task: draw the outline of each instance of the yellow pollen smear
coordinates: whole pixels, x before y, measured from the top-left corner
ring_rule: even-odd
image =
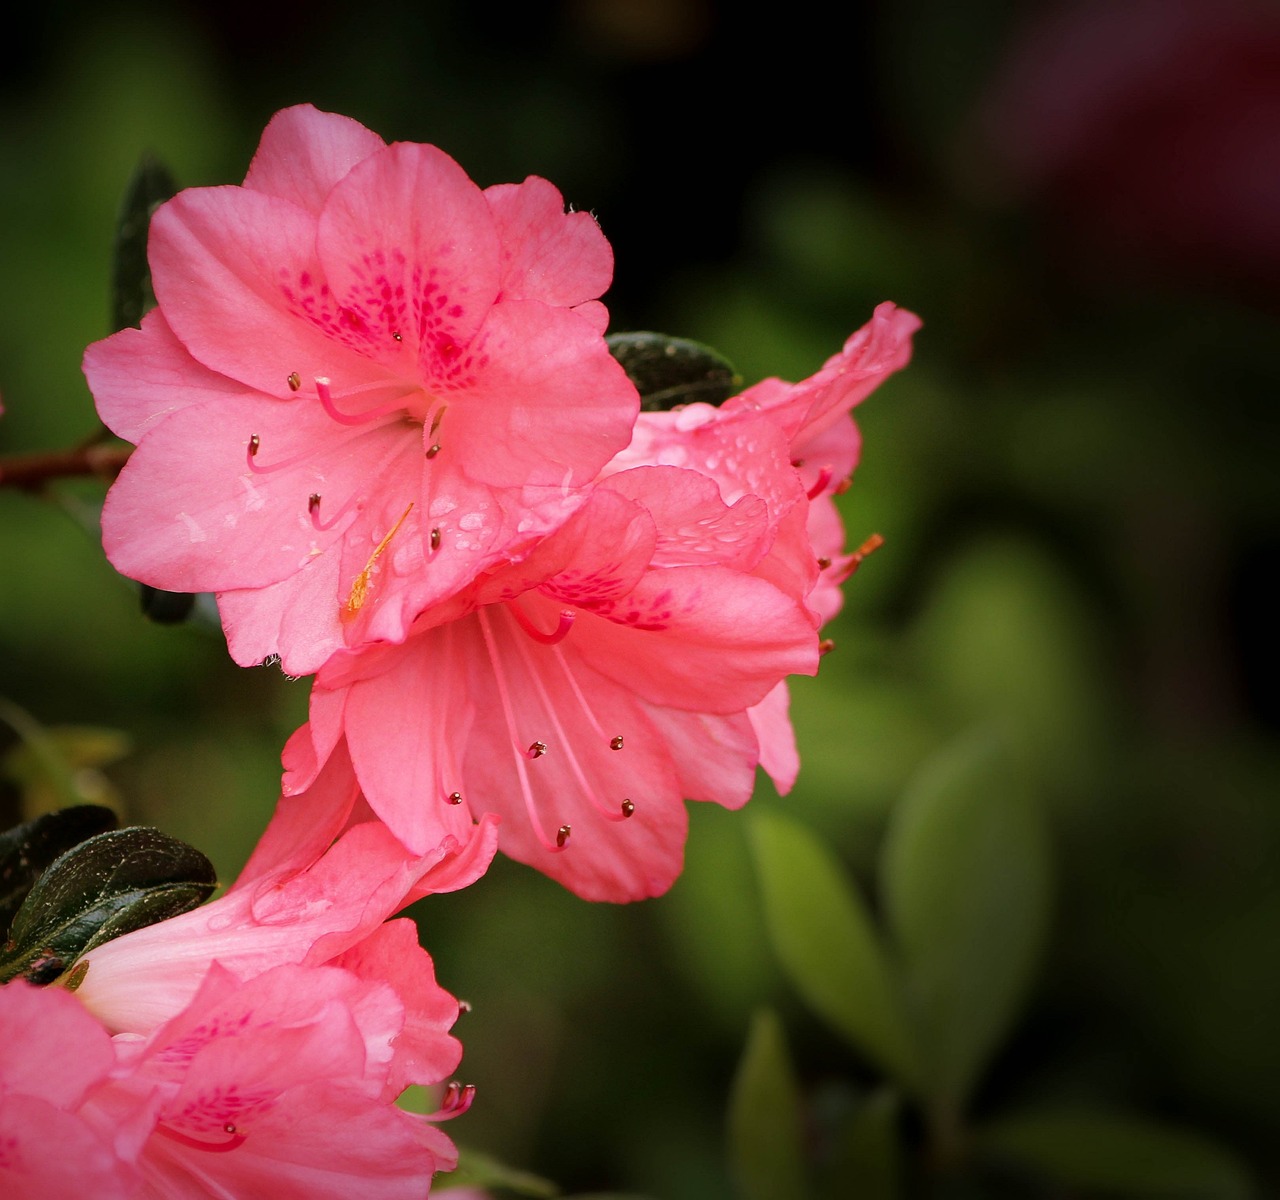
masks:
[[[345,620],[353,619],[363,606],[367,598],[371,579],[371,573],[377,562],[415,505],[411,502],[372,553],[363,569],[354,581],[348,598],[340,610],[340,617]]]

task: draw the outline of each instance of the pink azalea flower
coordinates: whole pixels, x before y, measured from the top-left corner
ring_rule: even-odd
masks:
[[[764,380],[718,407],[696,402],[670,412],[640,413],[630,445],[606,469],[620,470],[646,463],[662,463],[691,468],[714,478],[722,499],[732,505],[748,494],[763,500],[774,535],[768,555],[753,570],[804,600],[823,624],[836,615],[843,601],[841,586],[858,564],[861,554],[845,552],[844,527],[833,498],[845,488],[860,456],[861,440],[850,411],[910,359],[912,337],[922,324],[917,316],[886,301],[813,376],[794,384],[775,378]],[[800,763],[789,719],[787,685],[781,681],[764,700],[747,711],[760,746],[760,762],[783,795],[793,785]]]
[[[118,1149],[111,1129],[96,1118],[95,1104],[116,1068],[116,1054],[109,1034],[68,992],[60,988],[35,988],[20,979],[0,987],[0,1194],[15,1200],[78,1200],[87,1195],[112,1199],[134,1196],[140,1180],[129,1158]],[[120,1124],[127,1127],[146,1103],[141,1101],[120,1110]]]
[[[648,467],[614,474],[596,488],[576,514],[519,562],[485,576],[449,611],[420,622],[408,642],[336,656],[320,671],[313,689],[310,722],[286,747],[286,791],[295,797],[276,822],[302,825],[300,804],[320,769],[348,772],[345,799],[337,804],[327,789],[311,808],[316,843],[330,837],[356,803],[366,803],[411,851],[470,826],[474,814],[498,813],[502,851],[545,872],[587,899],[626,901],[663,892],[681,870],[688,798],[738,807],[749,799],[760,748],[747,713],[790,673],[813,673],[818,657],[816,622],[799,598],[753,570],[773,552],[777,536],[758,495],[725,504],[710,477],[669,467]]]
[[[541,178],[481,190],[441,150],[408,142],[389,145],[352,120],[301,106],[278,113],[266,129],[243,186],[190,189],[163,206],[152,220],[149,255],[158,306],[142,323],[89,347],[84,367],[104,422],[138,448],[109,494],[103,516],[104,547],[118,570],[154,586],[177,591],[216,591],[232,655],[246,665],[276,654],[291,674],[311,673],[342,646],[404,639],[414,618],[562,522],[581,500],[577,492],[627,441],[639,399],[602,340],[607,314],[597,300],[613,271],[610,248],[589,214],[565,213],[559,192]]]

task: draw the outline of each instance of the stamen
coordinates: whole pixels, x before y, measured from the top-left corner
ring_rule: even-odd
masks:
[[[437,1111],[429,1115],[427,1119],[433,1121],[440,1121],[452,1119],[467,1112],[472,1105],[476,1092],[475,1084],[462,1085],[455,1081],[448,1084],[442,1097],[441,1106]]]
[[[354,506],[357,510],[363,506],[363,501],[357,499],[354,495],[344,504],[339,507],[332,517],[327,520],[321,520],[320,515],[322,496],[318,493],[312,493],[309,497],[308,502],[309,514],[313,525],[319,532],[325,532],[335,527]]]
[[[370,582],[371,573],[378,560],[415,505],[411,501],[399,518],[372,553],[364,568],[354,581],[348,599],[340,610],[340,617],[347,619],[354,617],[366,601]]]
[[[825,656],[834,650],[836,646],[834,639],[827,638],[820,640],[818,648],[819,656]]]
[[[610,807],[600,800],[580,763],[544,683],[538,664],[533,661],[532,651],[526,643],[517,638],[516,645],[555,731],[558,747],[563,747],[570,769],[583,793],[594,808],[607,820],[614,821],[622,819],[626,814]],[[539,757],[545,750],[545,744],[536,741],[529,751],[531,757]],[[543,748],[537,753],[533,753],[538,747]]]
[[[296,392],[301,388],[301,378],[297,371],[289,373],[286,381],[288,386],[291,391]]]
[[[563,652],[556,646],[554,654],[579,704],[593,729],[602,740],[607,737],[595,716],[594,712],[586,700],[577,681],[564,658]]]
[[[439,548],[441,540],[441,531],[437,526],[430,531],[429,540],[430,551],[435,552]]]
[[[617,751],[623,749],[624,743],[624,739],[622,735],[617,735],[611,739],[609,745],[611,749]]]
[[[634,814],[635,808],[635,803],[628,798],[623,800],[621,807],[622,817],[629,818]]]
[[[428,460],[433,459],[439,454],[441,447],[438,443],[435,443],[430,446],[425,453],[425,456]]]
[[[808,489],[807,495],[810,500],[816,499],[826,488],[833,476],[833,472],[831,466],[825,466],[821,468],[818,477],[814,484]]]
[[[261,446],[261,437],[256,433],[251,435],[246,448],[246,463],[250,471],[256,474],[266,474],[291,467],[314,459],[314,453],[309,450],[266,466],[259,465],[256,460]]]
[[[833,495],[841,495],[848,491],[852,484],[851,478],[845,477],[837,483],[833,490]]]
[[[497,687],[527,814],[536,837],[546,851],[554,853],[563,850],[569,834],[562,841],[558,833],[554,844],[545,834],[537,813],[528,776],[524,754],[517,749],[518,745],[514,713],[504,674],[502,670],[488,613],[482,607],[476,614],[489,655]],[[561,832],[568,828],[562,825]]]
[[[199,1150],[218,1153],[234,1150],[247,1140],[246,1134],[239,1133],[235,1124],[228,1123],[223,1126],[223,1131],[228,1134],[228,1140],[224,1142],[207,1142],[174,1129],[162,1123],[155,1127],[157,1132],[185,1146]]]
[[[428,434],[433,437],[439,428],[444,415],[447,410],[448,405],[442,405],[435,413],[428,430]]]
[[[861,564],[864,559],[884,544],[884,536],[873,532],[851,557],[852,563],[849,573],[852,574]]]
[[[558,849],[562,849],[568,844],[571,834],[571,825],[565,824],[558,829],[556,836],[556,844]]]
[[[832,565],[832,559],[826,556],[822,556],[817,559],[817,566],[820,571],[825,571]]]
[[[318,398],[327,415],[341,424],[350,426],[361,425],[394,413],[404,411],[405,405],[403,401],[394,401],[377,408],[356,414],[349,414],[339,411],[333,401],[329,379],[324,377],[316,377],[314,381]]]
[[[541,757],[547,753],[547,744],[541,741],[534,741],[528,748],[525,755],[530,759],[536,759]]]
[[[546,645],[555,645],[566,637],[574,623],[576,614],[573,610],[565,609],[561,611],[557,628],[549,633],[544,633],[537,628],[516,602],[512,601],[507,606],[524,632],[536,642]]]
[[[447,800],[450,805],[460,805],[463,800],[462,793],[456,791],[449,793]]]

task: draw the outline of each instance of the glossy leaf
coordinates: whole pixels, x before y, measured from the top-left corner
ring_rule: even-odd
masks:
[[[774,950],[797,990],[811,1008],[851,1041],[853,1045],[910,1088],[916,1077],[915,1049],[903,1011],[898,981],[861,898],[835,858],[817,837],[796,823],[775,813],[756,813],[750,827],[761,884],[766,918]]]
[[[1001,737],[986,734],[967,739],[930,763],[894,811],[882,856],[883,892],[890,927],[896,941],[921,1042],[924,1090],[944,1112],[958,1113],[979,1074],[1016,1017],[1045,939],[1050,893],[1047,836],[1037,804],[1015,769],[1013,757]]]
[[[113,331],[140,325],[143,315],[156,304],[147,257],[147,242],[150,220],[156,208],[175,194],[178,188],[167,167],[148,154],[141,160],[127,186],[118,220],[113,255],[111,320]]]
[[[90,949],[123,934],[191,910],[210,896],[217,884],[212,864],[197,850],[154,829],[135,827],[95,835],[61,855],[38,879],[12,921],[6,953],[0,960],[0,981],[21,976],[35,983],[48,983]]]
[[[838,1136],[830,1161],[824,1167],[820,1194],[826,1200],[844,1200],[852,1194],[860,1200],[896,1200],[902,1189],[902,1153],[899,1123],[902,1104],[897,1093],[887,1087],[866,1098],[853,1112]]]
[[[741,383],[731,364],[716,351],[697,342],[652,332],[643,331],[611,334],[606,339],[610,351],[623,367],[641,395],[641,411],[668,411],[680,405],[696,401],[718,405],[735,393]]]
[[[14,916],[40,875],[63,853],[91,837],[114,828],[118,819],[110,809],[89,805],[82,805],[44,814],[0,834],[0,931],[7,932]]]
[[[980,1131],[976,1144],[979,1153],[994,1161],[1017,1165],[1034,1174],[1067,1186],[1097,1189],[1124,1196],[1195,1197],[1205,1200],[1244,1200],[1255,1193],[1248,1172],[1227,1150],[1196,1134],[1134,1117],[1085,1112],[1062,1112],[1009,1118]]]
[[[772,1011],[756,1013],[732,1086],[729,1103],[728,1126],[730,1168],[740,1196],[747,1200],[802,1200],[807,1194],[804,1173],[800,1095],[780,1022]]]

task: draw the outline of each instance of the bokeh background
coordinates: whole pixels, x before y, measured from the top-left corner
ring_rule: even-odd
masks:
[[[122,190],[144,150],[164,158],[184,186],[239,181],[269,115],[300,100],[350,114],[388,138],[438,143],[484,185],[541,174],[599,220],[617,255],[611,327],[656,329],[709,342],[748,380],[809,375],[886,298],[924,317],[914,362],[859,409],[865,455],[843,504],[852,542],[878,530],[887,542],[854,578],[819,678],[793,687],[802,777],[785,800],[762,786],[751,808],[787,814],[824,839],[876,913],[879,851],[904,791],[958,738],[995,722],[1009,742],[1050,828],[1053,916],[1026,995],[983,1072],[969,1110],[973,1122],[1035,1101],[1128,1111],[1212,1138],[1248,1172],[1258,1195],[1280,1193],[1280,739],[1276,673],[1280,227],[1280,16],[1267,0],[1066,0],[1056,4],[930,0],[747,8],[708,0],[489,2],[75,4],[53,1],[8,21],[0,62],[0,453],[69,446],[96,428],[78,363],[84,344],[107,333],[111,237]],[[769,945],[744,814],[694,812],[685,874],[667,897],[632,907],[591,906],[505,861],[466,893],[430,900],[416,912],[443,983],[474,1006],[459,1028],[478,1103],[451,1131],[467,1145],[576,1189],[694,1200],[741,1196],[725,1147],[726,1100],[754,1011],[779,1012],[811,1120],[878,1087],[878,1069],[802,1004]],[[209,629],[151,625],[100,555],[93,526],[101,485],[82,480],[38,496],[0,487],[0,746],[9,809],[98,796],[203,848],[231,879],[272,810],[282,741],[304,717],[307,685],[268,669],[236,670]],[[1124,1195],[929,1164],[927,1131],[908,1105],[894,1132],[907,1152],[906,1195]]]

